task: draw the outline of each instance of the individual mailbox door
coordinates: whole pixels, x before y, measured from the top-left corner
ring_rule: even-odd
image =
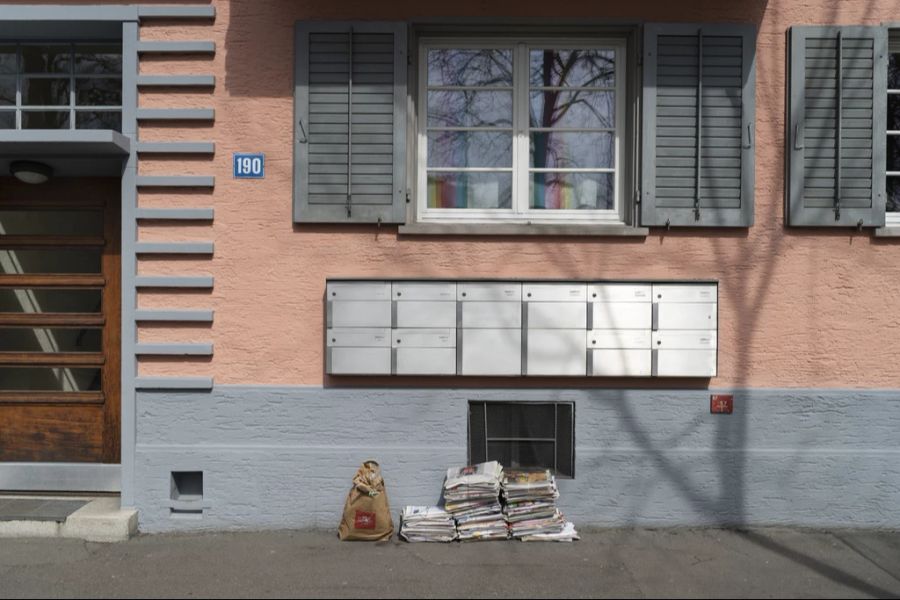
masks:
[[[503,283],[461,282],[457,284],[457,300],[462,301],[503,302],[521,302],[522,298],[522,283]]]
[[[457,296],[457,284],[450,282],[394,282],[392,285],[391,297],[395,300],[400,301],[410,300],[411,301],[455,301]]]
[[[717,303],[717,285],[713,284],[654,284],[652,290],[653,302],[660,302]]]
[[[589,375],[596,376],[623,377],[647,377],[652,375],[652,353],[650,349],[589,349],[590,357],[589,366],[590,370]]]
[[[456,375],[456,331],[452,329],[394,329],[392,333],[392,345],[394,356],[394,373],[400,375]]]
[[[655,357],[655,370],[654,375],[663,377],[667,376],[676,377],[713,377],[717,375],[717,361],[716,350],[698,350],[676,349],[674,350],[653,350]]]
[[[587,323],[587,305],[582,302],[527,302],[527,329],[586,329]]]
[[[527,332],[527,352],[526,375],[562,375],[577,376],[586,374],[586,346],[585,341],[586,333],[585,329],[533,329],[529,328]]]
[[[627,330],[591,330],[587,332],[587,347],[597,349],[645,349],[649,350],[651,347],[651,330]]]
[[[329,327],[338,328],[365,327],[369,328],[378,327],[392,327],[391,301],[361,300],[352,300],[346,301],[336,300],[327,302],[327,321]]]
[[[525,283],[523,286],[523,300],[527,302],[587,302],[587,284],[553,283]]]
[[[391,282],[365,281],[331,281],[327,283],[326,294],[326,299],[333,301],[371,300],[378,301],[378,300],[385,301],[391,299]]]
[[[712,303],[675,303],[663,302],[654,305],[656,313],[655,324],[655,329],[661,330],[668,329],[679,330],[696,329],[713,330],[717,329],[717,305]]]
[[[652,305],[648,302],[604,302],[590,304],[590,328],[595,329],[645,329],[649,331],[652,325]]]
[[[460,303],[461,315],[461,327],[466,328],[520,328],[522,323],[522,302],[498,302],[464,301]]]
[[[461,335],[461,375],[522,375],[522,329],[463,329]]]
[[[707,331],[689,330],[685,331],[673,330],[659,331],[653,332],[652,339],[652,347],[659,350],[672,349],[694,349],[713,350],[717,348],[717,332],[712,330]]]
[[[359,328],[357,329],[329,329],[326,333],[326,372],[335,375],[391,375],[391,331],[386,328]]]
[[[647,303],[651,302],[652,286],[648,284],[606,283],[602,284],[588,284],[588,301],[593,302],[642,302]]]

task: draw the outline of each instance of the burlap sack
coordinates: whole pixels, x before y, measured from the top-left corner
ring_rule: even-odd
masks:
[[[353,480],[353,486],[348,494],[339,528],[339,539],[344,540],[376,541],[389,539],[393,532],[393,525],[387,496],[379,465],[376,461],[367,460],[358,470]]]

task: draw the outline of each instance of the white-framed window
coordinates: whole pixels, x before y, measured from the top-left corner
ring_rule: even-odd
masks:
[[[537,37],[517,38],[429,38],[421,38],[418,49],[417,141],[416,168],[417,220],[424,222],[513,222],[622,223],[625,219],[624,168],[626,42],[622,39]]]
[[[886,116],[887,141],[886,164],[886,218],[885,225],[890,226],[900,226],[900,34],[892,33],[889,46],[889,55],[887,81],[887,107]]]

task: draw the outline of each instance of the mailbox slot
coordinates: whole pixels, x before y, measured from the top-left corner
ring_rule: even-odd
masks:
[[[587,347],[595,349],[645,349],[649,350],[651,347],[651,332],[649,329],[645,330],[592,330],[587,332]]]
[[[326,289],[326,300],[391,300],[391,283],[387,282],[359,282],[349,281],[345,282],[337,281],[328,283]]]
[[[706,331],[688,330],[690,331],[667,330],[663,331],[653,332],[652,337],[652,347],[656,349],[703,349],[708,350],[717,348],[717,332],[713,330]]]
[[[652,287],[652,298],[654,302],[697,303],[717,303],[717,286],[704,284],[654,284]]]
[[[522,283],[483,283],[461,282],[457,286],[457,300],[464,301],[502,302],[521,302],[522,298]]]
[[[523,300],[527,302],[586,302],[587,298],[587,284],[549,283],[525,283],[523,286]]]
[[[649,284],[628,284],[610,283],[608,284],[589,284],[587,292],[587,300],[591,302],[639,302],[648,303],[652,301],[652,286]]]
[[[446,282],[393,282],[391,296],[393,300],[444,301],[455,301],[457,296],[457,284]]]

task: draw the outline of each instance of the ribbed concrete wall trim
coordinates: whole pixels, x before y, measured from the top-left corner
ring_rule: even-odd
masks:
[[[147,153],[160,154],[213,154],[215,151],[215,142],[138,142],[136,145],[137,152],[143,154]]]
[[[211,75],[142,75],[137,77],[137,85],[140,87],[210,87],[215,86],[215,76]]]
[[[136,176],[136,183],[137,187],[214,187],[215,183],[215,176]]]
[[[213,353],[213,343],[140,343],[136,345],[136,355],[179,356],[211,356]]]
[[[214,220],[214,208],[145,208],[136,210],[136,219],[153,220]]]
[[[216,15],[215,6],[193,5],[176,6],[174,5],[138,5],[138,17],[142,19],[151,19],[155,18],[164,19],[213,19]]]
[[[214,242],[139,242],[135,244],[135,250],[138,255],[143,254],[212,254],[214,251]]]
[[[187,288],[204,289],[214,287],[214,277],[210,276],[139,276],[135,278],[135,284],[136,288]]]
[[[163,322],[212,322],[214,317],[214,310],[136,310],[134,319],[138,322],[144,321]]]
[[[211,41],[142,41],[137,43],[137,52],[144,54],[148,53],[159,54],[214,54],[216,49],[215,42]]]
[[[186,109],[174,109],[162,108],[158,109],[140,108],[136,112],[136,118],[140,121],[211,121],[215,119],[215,110],[210,108]]]
[[[137,389],[142,390],[211,390],[214,385],[214,380],[210,377],[139,377],[135,379]]]

